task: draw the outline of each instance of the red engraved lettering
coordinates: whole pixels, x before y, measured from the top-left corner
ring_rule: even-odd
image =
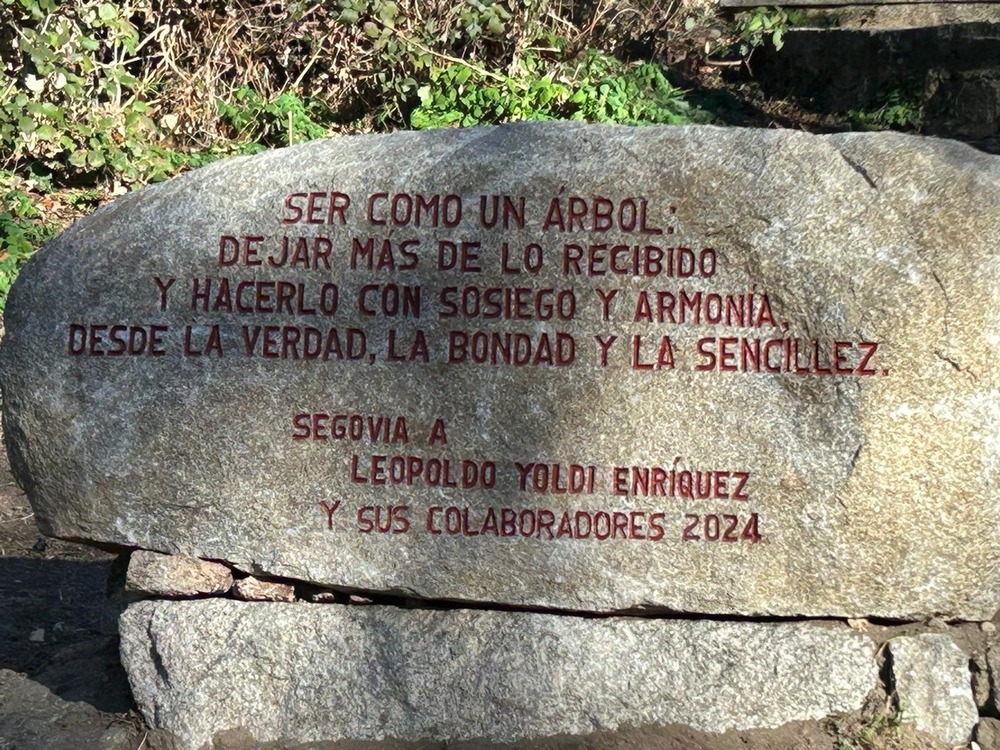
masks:
[[[584,219],[588,216],[588,205],[586,199],[576,196],[570,196],[568,200],[568,210],[569,218],[567,224],[567,231],[574,231],[574,228],[580,231],[584,231],[586,227]]]
[[[298,440],[307,439],[310,435],[310,414],[306,413],[300,413],[293,416],[293,429],[292,438]]]
[[[521,511],[518,517],[518,528],[520,535],[529,538],[534,535],[537,525],[536,517],[534,511],[530,509],[526,509]]]
[[[386,220],[382,218],[378,219],[375,218],[375,207],[376,203],[385,201],[388,197],[388,193],[382,192],[371,194],[368,200],[367,207],[367,212],[366,216],[369,223],[373,225],[383,226],[386,225]]]
[[[736,532],[736,528],[738,521],[738,516],[730,514],[723,514],[722,518],[725,524],[725,527],[721,541],[730,543],[737,542],[739,538]]]
[[[613,214],[614,208],[614,204],[611,200],[595,195],[593,209],[593,225],[592,230],[596,232],[604,232],[613,228],[614,224]]]
[[[442,419],[438,418],[435,421],[428,439],[428,443],[431,445],[438,445],[445,446],[448,442],[444,423]]]
[[[649,540],[654,542],[659,541],[665,537],[665,530],[663,526],[663,521],[665,517],[665,514],[661,512],[650,514],[649,523],[650,533],[648,537]]]
[[[561,538],[568,535],[572,539],[574,535],[572,521],[568,511],[563,513],[556,536],[557,538]]]
[[[833,365],[836,373],[840,375],[848,375],[853,373],[852,369],[849,365],[849,351],[852,347],[851,342],[841,341],[834,341],[834,348]]]
[[[629,469],[626,467],[614,467],[612,472],[613,480],[613,495],[626,496],[629,494]]]
[[[736,479],[737,483],[735,488],[732,493],[732,498],[740,500],[749,500],[749,497],[744,490],[750,475],[748,472],[740,472],[732,472],[732,476]]]
[[[575,244],[565,244],[563,250],[563,273],[567,275],[573,274],[578,275],[582,275],[581,263],[584,252],[582,246]]]
[[[324,203],[326,198],[326,193],[320,192],[310,192],[308,199],[308,205],[306,222],[312,224],[322,224],[325,207]]]
[[[351,481],[358,484],[368,484],[368,477],[358,474],[358,468],[359,458],[357,454],[353,454],[351,460]]]
[[[637,511],[633,511],[629,513],[629,538],[642,540],[647,538],[645,534],[642,522],[645,516],[645,513]]]
[[[612,533],[612,520],[610,515],[604,511],[596,511],[593,516],[593,529],[595,538],[602,541],[608,539]]]
[[[686,526],[684,528],[682,534],[682,539],[685,541],[696,541],[701,539],[695,532],[695,527],[699,524],[700,518],[698,515],[686,514],[685,519]]]
[[[362,533],[370,533],[374,530],[375,526],[373,515],[375,510],[374,506],[363,506],[358,509],[357,514],[358,531]]]
[[[340,506],[340,501],[334,501],[331,503],[324,501],[319,501],[319,504],[326,514],[327,525],[329,530],[333,530],[333,515]]]
[[[166,310],[167,302],[167,292],[175,281],[175,278],[168,278],[163,280],[158,277],[154,277],[154,281],[160,294],[160,310],[162,311]]]
[[[875,353],[879,345],[877,342],[861,342],[857,345],[863,352],[860,362],[856,371],[860,375],[876,375],[876,370],[872,367],[868,367],[869,361]]]
[[[711,371],[715,369],[716,363],[716,358],[712,346],[715,342],[715,338],[702,338],[697,341],[697,351],[706,361],[695,366],[695,371],[702,372]]]
[[[565,222],[562,213],[560,198],[554,197],[550,202],[542,227],[542,231],[546,231],[553,227],[558,227],[558,231],[566,231]]]
[[[728,491],[727,480],[729,476],[727,472],[713,472],[714,476],[712,497],[716,499],[728,498]]]
[[[500,524],[501,536],[515,536],[517,532],[517,513],[512,509],[504,507],[501,511]]]
[[[88,354],[91,356],[103,356],[105,353],[101,347],[103,340],[103,334],[109,327],[105,325],[94,325],[90,327],[90,332],[88,340]]]
[[[519,462],[514,462],[514,463],[519,475],[518,484],[519,491],[523,492],[528,491],[527,483],[529,474],[531,473],[535,464],[533,463],[523,464]]]
[[[600,300],[602,309],[602,321],[609,321],[610,304],[619,291],[618,289],[610,289],[606,290],[598,289],[594,289]]]
[[[720,522],[718,516],[713,514],[705,516],[704,525],[704,535],[705,541],[716,541],[719,539],[720,531]]]
[[[537,516],[538,522],[538,536],[541,538],[543,531],[547,533],[547,539],[551,540],[555,537],[552,530],[555,520],[555,515],[553,511],[546,509],[540,509]]]
[[[281,221],[286,224],[295,223],[301,220],[303,213],[303,207],[299,205],[299,201],[307,197],[307,193],[289,193],[285,199],[284,204],[287,211],[286,215],[282,217]]]
[[[615,511],[613,514],[613,526],[612,539],[618,538],[619,533],[623,539],[629,539],[629,517],[626,513]]]
[[[617,340],[617,336],[606,336],[608,337],[595,336],[595,339],[598,345],[600,360],[600,366],[605,367],[608,365],[608,352],[613,343]]]
[[[411,506],[403,505],[392,508],[391,516],[392,520],[392,534],[408,533],[410,526],[410,521],[407,515]]]
[[[67,353],[74,356],[82,354],[85,350],[86,346],[86,326],[79,324],[70,324],[68,331]]]
[[[481,528],[481,534],[491,533],[495,536],[499,536],[499,529],[495,511],[492,506],[487,509],[486,517]]]
[[[428,508],[426,519],[426,528],[429,533],[436,535],[440,535],[442,532],[436,522],[436,517],[444,510],[440,505],[435,505]]]
[[[661,467],[655,467],[651,470],[649,491],[651,496],[664,496],[667,494],[664,486],[667,478],[667,472]]]

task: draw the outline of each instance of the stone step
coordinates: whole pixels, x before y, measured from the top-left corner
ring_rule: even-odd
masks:
[[[583,735],[603,729],[679,724],[710,732],[766,728],[858,710],[879,683],[873,640],[843,625],[572,617],[495,611],[443,611],[313,604],[253,603],[210,599],[186,601],[145,601],[131,605],[120,619],[122,655],[138,705],[152,727],[175,734],[182,748],[199,748],[221,733],[238,729],[257,743],[351,740],[481,740],[504,742],[556,735]]]

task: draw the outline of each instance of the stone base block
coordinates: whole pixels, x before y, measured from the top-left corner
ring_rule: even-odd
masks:
[[[872,640],[848,628],[804,623],[772,624],[626,618],[596,618],[488,611],[440,611],[298,603],[255,603],[212,599],[191,601],[141,601],[130,606],[120,619],[122,657],[138,704],[150,725],[173,733],[185,748],[202,748],[220,733],[237,729],[261,742],[307,742],[341,740],[486,740],[504,742],[560,734],[580,735],[614,727],[680,724],[711,732],[772,727],[859,709],[878,679]]]

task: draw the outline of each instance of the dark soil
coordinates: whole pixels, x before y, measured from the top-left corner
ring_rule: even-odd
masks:
[[[134,709],[127,680],[118,658],[117,627],[118,608],[106,596],[107,578],[114,556],[89,547],[40,536],[27,501],[10,474],[5,451],[0,454],[0,613],[0,750],[51,750],[95,748],[134,750],[142,743],[142,721]]]
[[[757,49],[743,62],[738,57],[714,62],[692,55],[678,69],[691,101],[727,125],[768,128],[786,128],[818,133],[893,129],[909,133],[954,139],[991,153],[1000,153],[1000,11],[993,9],[994,21],[884,30],[875,33],[864,27],[794,29],[787,33],[781,51],[768,44]]]

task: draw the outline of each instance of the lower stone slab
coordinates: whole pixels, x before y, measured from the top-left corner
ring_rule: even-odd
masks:
[[[888,643],[892,658],[893,681],[903,720],[913,722],[917,729],[945,741],[951,746],[967,745],[979,719],[972,692],[969,658],[948,635],[928,633],[917,636],[895,638]]]
[[[624,726],[680,724],[711,732],[772,727],[858,709],[878,681],[873,641],[847,628],[801,623],[773,624],[582,617],[470,610],[440,611],[298,603],[256,603],[213,599],[186,601],[143,601],[131,605],[121,617],[121,651],[137,703],[151,726],[174,733],[184,748],[202,748],[219,732],[239,729],[260,741],[489,739],[502,742],[559,734],[582,734]]]

